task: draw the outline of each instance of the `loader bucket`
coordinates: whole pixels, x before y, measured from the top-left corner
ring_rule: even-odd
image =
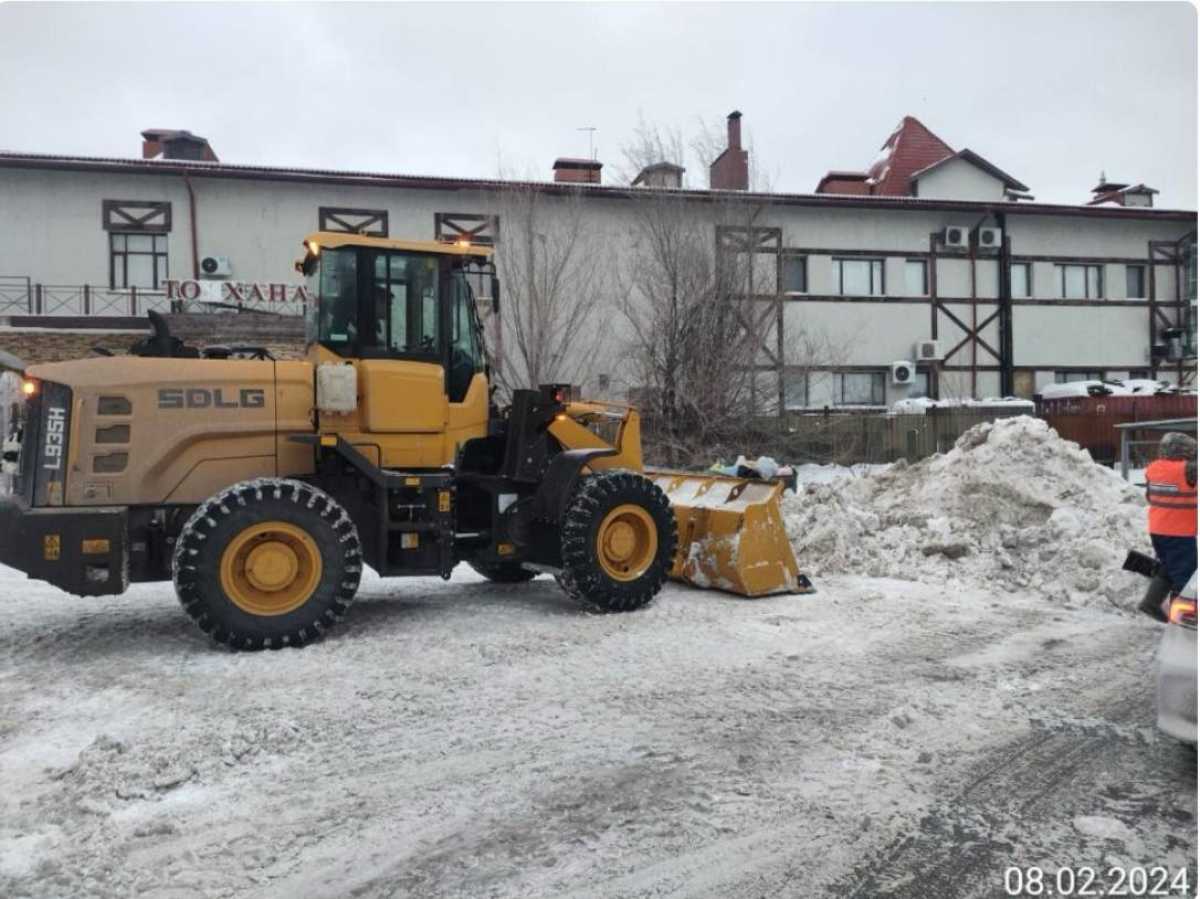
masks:
[[[675,513],[680,543],[670,577],[705,588],[717,588],[752,598],[780,592],[813,593],[811,582],[800,571],[784,527],[779,502],[784,486],[777,482],[748,480],[724,476],[648,469],[647,474],[665,492]]]

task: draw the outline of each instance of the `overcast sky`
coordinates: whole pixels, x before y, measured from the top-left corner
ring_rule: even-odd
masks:
[[[826,169],[864,169],[903,114],[913,114],[955,149],[970,148],[1030,186],[1040,201],[1083,202],[1103,169],[1111,179],[1146,183],[1161,190],[1158,206],[1197,208],[1197,21],[1190,4],[1127,3],[537,4],[8,4],[0,5],[0,150],[127,157],[140,156],[140,131],[148,127],[186,128],[206,137],[226,162],[482,177],[505,171],[548,178],[555,156],[588,154],[587,126],[595,127],[596,154],[610,178],[639,118],[688,131],[740,108],[757,159],[776,191],[810,192]],[[687,159],[691,182],[706,187],[706,174]]]

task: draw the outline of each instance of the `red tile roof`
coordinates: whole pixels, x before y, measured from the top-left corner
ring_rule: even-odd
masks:
[[[905,196],[911,193],[910,178],[916,172],[926,168],[954,154],[954,150],[913,117],[906,115],[881,147],[881,154],[868,170],[869,179],[874,182],[872,194],[887,196]]]

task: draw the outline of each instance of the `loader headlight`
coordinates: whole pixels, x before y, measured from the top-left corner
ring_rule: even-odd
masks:
[[[34,395],[38,389],[38,383],[35,379],[23,379],[21,386],[22,394],[27,397]]]

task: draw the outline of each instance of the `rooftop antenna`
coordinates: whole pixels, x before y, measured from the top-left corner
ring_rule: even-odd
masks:
[[[584,131],[588,132],[589,142],[589,148],[588,159],[595,161],[594,141],[594,134],[598,129],[593,126],[586,126],[575,129],[578,131]]]

